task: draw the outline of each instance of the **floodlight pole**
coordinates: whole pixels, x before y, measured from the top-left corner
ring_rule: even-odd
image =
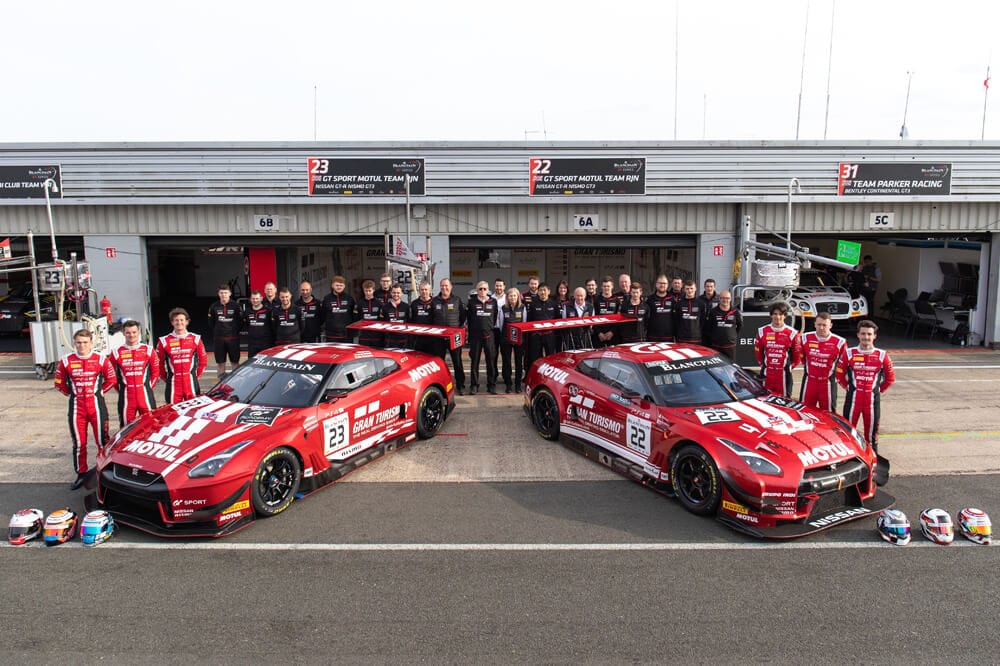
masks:
[[[43,187],[46,203],[46,207],[50,231],[51,248],[53,264],[58,264],[58,257],[54,229],[53,217],[52,213],[50,197],[50,190],[54,193],[58,193],[59,189],[58,185],[53,178],[48,178],[43,183]]]
[[[791,250],[792,219],[792,201],[793,187],[799,195],[801,192],[801,187],[797,178],[793,177],[790,181],[788,187],[787,212],[787,225],[786,246],[786,250]]]

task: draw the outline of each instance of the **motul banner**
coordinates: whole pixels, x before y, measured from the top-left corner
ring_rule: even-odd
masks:
[[[424,194],[424,160],[405,158],[331,158],[311,157],[307,159],[308,183],[308,195],[313,196],[406,196],[406,176],[410,178],[410,196],[420,196]]]

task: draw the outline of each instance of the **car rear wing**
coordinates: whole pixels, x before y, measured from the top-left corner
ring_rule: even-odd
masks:
[[[634,318],[618,314],[612,315],[599,315],[587,317],[579,317],[541,320],[529,322],[510,323],[506,325],[508,341],[513,344],[523,344],[524,333],[544,333],[573,328],[622,324],[622,323],[635,322]]]
[[[462,348],[465,341],[465,329],[460,327],[439,326],[404,323],[397,323],[382,321],[362,321],[351,323],[347,328],[353,330],[363,330],[410,335],[430,336],[447,340],[451,350]]]

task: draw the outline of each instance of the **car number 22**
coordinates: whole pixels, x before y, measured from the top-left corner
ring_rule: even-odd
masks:
[[[645,456],[650,455],[650,421],[640,418],[630,413],[627,418],[627,430],[626,435],[627,439],[626,443],[629,448]]]

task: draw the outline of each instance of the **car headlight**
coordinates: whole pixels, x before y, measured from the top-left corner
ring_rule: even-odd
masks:
[[[830,415],[838,424],[852,436],[860,451],[866,451],[868,447],[867,442],[860,435],[854,427],[839,415],[835,413],[831,412]]]
[[[778,465],[755,452],[730,440],[721,437],[716,439],[721,443],[739,456],[754,472],[762,475],[775,476],[780,476],[784,473]]]
[[[244,440],[230,447],[215,455],[191,469],[188,473],[189,478],[195,478],[212,477],[219,473],[225,464],[230,460],[241,450],[255,441],[253,440]]]

